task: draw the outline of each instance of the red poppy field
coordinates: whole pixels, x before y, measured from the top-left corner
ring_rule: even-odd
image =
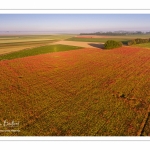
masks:
[[[140,134],[150,135],[149,127],[140,129],[145,117],[149,112],[148,108],[150,104],[150,49],[128,47],[124,47],[111,50],[104,50],[92,48],[45,54],[9,60],[0,61],[0,122],[6,121],[19,121],[19,128],[20,132],[0,132],[0,135],[43,136],[134,136],[139,135],[139,131],[142,130]]]

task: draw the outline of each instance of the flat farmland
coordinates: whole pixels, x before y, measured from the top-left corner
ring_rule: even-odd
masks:
[[[72,37],[74,35],[19,35],[21,36],[17,35],[13,35],[15,36],[0,36],[0,54],[4,54],[16,51],[24,50],[25,49],[29,49],[42,46],[47,45],[48,45],[59,40],[64,40],[64,39]]]
[[[149,38],[150,36],[149,34],[144,35],[140,35],[141,34],[137,35],[131,35],[117,36],[118,35],[114,36],[112,36],[98,35],[100,36],[96,35],[80,35],[74,36],[65,40],[69,41],[73,41],[84,42],[98,42],[103,43],[107,41],[108,40],[113,40],[120,41],[124,44],[128,43],[126,42],[132,39],[139,38],[144,38],[142,39],[147,38]]]
[[[4,36],[0,36],[0,43],[13,43],[18,42],[16,43],[21,42],[27,42],[38,41],[53,40],[62,40],[73,37],[74,36],[76,35],[71,35],[67,34],[69,35],[62,34],[64,35],[59,34],[61,35],[17,35],[11,36],[13,35],[8,36],[10,35]]]
[[[105,43],[92,42],[88,42],[74,41],[70,41],[60,40],[62,41],[57,41],[50,44],[52,45],[59,44],[64,45],[77,46],[87,48],[102,48],[104,44]]]
[[[150,104],[150,95],[149,91],[150,87],[150,50],[143,48],[124,47],[111,50],[106,50],[91,48],[82,49],[63,52],[52,53],[33,56],[11,60],[0,61],[0,111],[0,115],[1,121],[6,119],[11,120],[18,120],[20,124],[19,128],[21,132],[15,133],[10,132],[0,133],[2,135],[15,135],[48,136],[64,136],[68,135],[77,136],[130,136],[136,136],[140,130],[142,122],[147,114],[147,110]]]
[[[83,38],[79,37],[81,38],[77,37],[74,37],[66,39],[66,41],[75,41],[88,42],[106,42],[108,40],[113,40],[111,39],[121,41],[119,40],[124,41],[128,40],[129,39],[123,38],[124,39],[114,38],[89,38],[81,37]]]
[[[125,38],[129,39],[136,38],[149,38],[150,36],[150,34],[141,34],[143,35],[139,34],[135,34],[137,35],[131,34],[133,35],[77,35],[73,37],[80,38],[102,38],[100,39],[105,38],[109,38],[109,39],[113,38],[111,39],[117,38],[124,39]]]
[[[22,42],[8,43],[1,43],[0,46],[0,54],[5,54],[17,51],[24,50],[28,49],[35,48],[48,45],[56,41],[52,40],[47,40],[45,41],[36,41],[32,42],[34,41],[30,42]]]
[[[58,45],[53,44],[55,45],[50,45],[42,46],[34,48],[31,48],[27,49],[14,52],[13,52],[6,54],[0,55],[0,60],[8,60],[12,59],[25,57],[37,55],[48,53],[63,51],[66,51],[73,50],[81,48],[82,47],[72,46],[66,45],[56,44]]]
[[[150,43],[145,43],[141,44],[131,45],[134,47],[149,48],[150,48]]]

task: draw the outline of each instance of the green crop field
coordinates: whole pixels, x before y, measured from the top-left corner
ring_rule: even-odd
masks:
[[[149,48],[150,48],[150,43],[145,43],[141,44],[131,45],[134,47]]]
[[[65,51],[79,49],[81,49],[81,47],[72,46],[64,45],[48,45],[50,46],[45,46],[29,49],[23,50],[15,52],[14,52],[7,54],[0,55],[0,60],[11,59],[20,58],[24,57],[37,55],[42,54],[54,52]]]

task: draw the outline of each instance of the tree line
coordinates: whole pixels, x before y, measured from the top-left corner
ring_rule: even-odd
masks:
[[[150,42],[150,38],[148,39],[144,39],[136,38],[138,39],[134,39],[127,42],[127,43],[129,46],[132,45],[145,43],[149,43]]]

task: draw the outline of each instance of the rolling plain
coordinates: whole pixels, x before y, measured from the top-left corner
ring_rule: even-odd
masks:
[[[124,45],[123,47],[109,50],[103,50],[102,44],[109,39],[116,39],[125,43],[130,39],[135,38],[135,36],[109,37],[92,38],[78,37],[78,35],[53,35],[51,36],[21,36],[17,42],[16,36],[10,37],[0,37],[0,97],[0,113],[1,123],[5,120],[12,120],[19,121],[19,128],[20,132],[0,132],[0,135],[11,136],[129,136],[150,135],[149,125],[150,103],[150,53],[149,44],[141,44],[134,46],[128,46]],[[144,119],[147,121],[143,123]]]

